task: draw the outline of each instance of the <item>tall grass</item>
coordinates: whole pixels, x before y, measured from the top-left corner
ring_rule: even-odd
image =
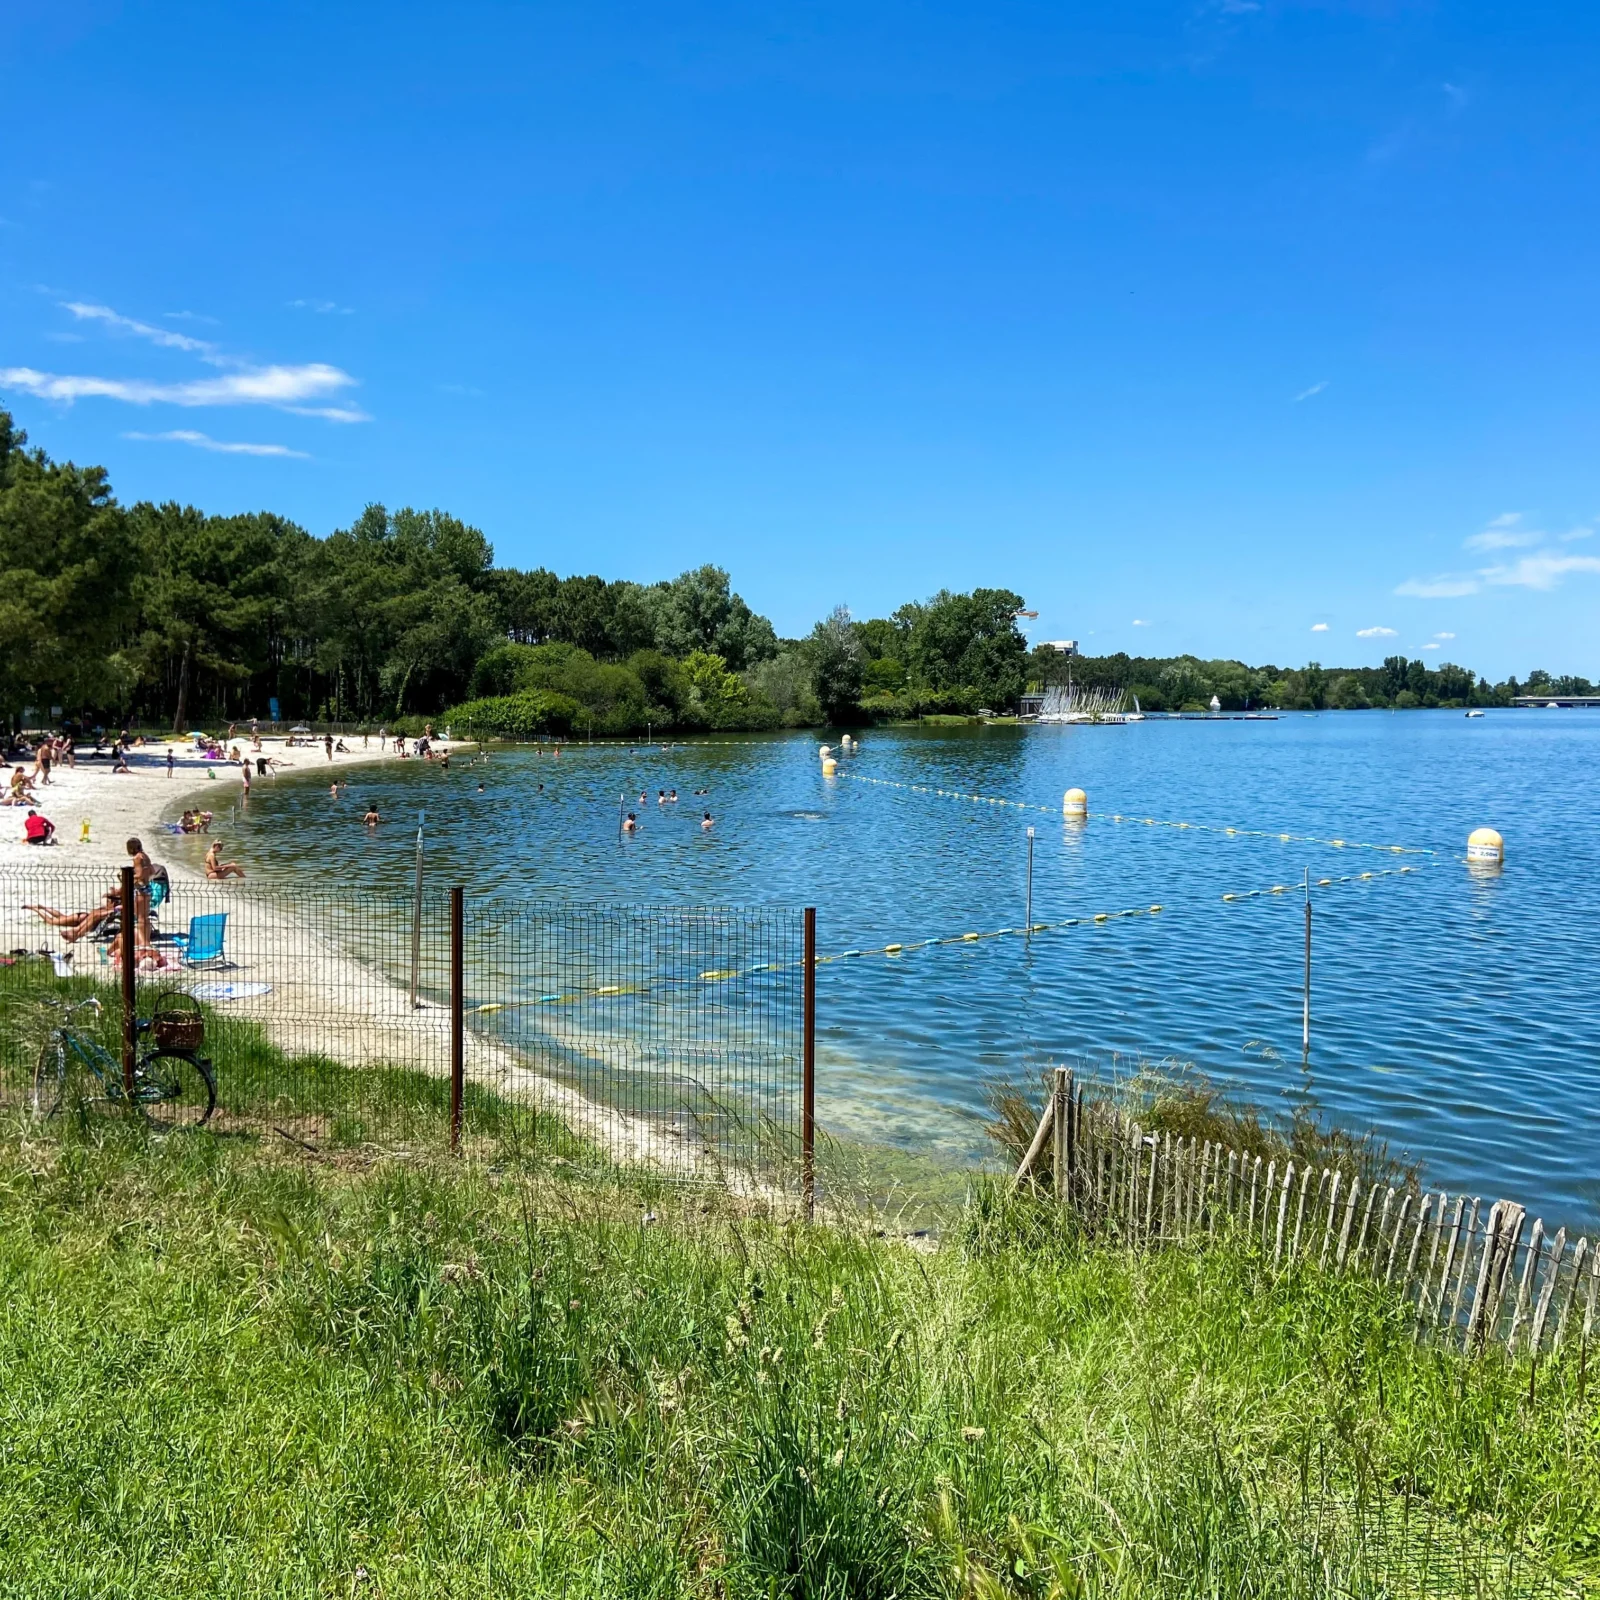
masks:
[[[1000,1185],[983,1185],[939,1251],[920,1254],[866,1226],[811,1227],[759,1217],[731,1201],[565,1156],[514,1121],[471,1160],[303,1148],[258,1125],[157,1141],[104,1118],[56,1140],[18,1119],[0,1136],[0,1591],[24,1595],[500,1595],[757,1597],[1544,1595],[1575,1590],[1600,1553],[1600,1427],[1574,1363],[1545,1370],[1530,1404],[1525,1370],[1494,1357],[1469,1365],[1413,1345],[1411,1319],[1380,1285],[1303,1270],[1274,1277],[1248,1248],[1114,1252],[1077,1237],[1069,1216]]]
[[[1302,1075],[1280,1111],[1273,1111],[1222,1087],[1187,1063],[1139,1061],[1132,1070],[1089,1085],[1090,1098],[1111,1103],[1146,1132],[1210,1142],[1281,1165],[1292,1160],[1296,1167],[1330,1168],[1360,1178],[1364,1189],[1376,1185],[1416,1191],[1421,1179],[1421,1163],[1393,1149],[1387,1140],[1371,1129],[1351,1129],[1331,1120],[1319,1105],[1310,1073]],[[996,1149],[1015,1167],[1029,1146],[1049,1095],[1049,1073],[1034,1080],[995,1079],[985,1087],[990,1114],[987,1130]],[[1041,1171],[1049,1168],[1047,1152]]]

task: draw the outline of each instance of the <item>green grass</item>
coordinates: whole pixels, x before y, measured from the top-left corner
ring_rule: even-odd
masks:
[[[1306,1273],[1274,1280],[1247,1249],[1133,1255],[1084,1245],[1056,1212],[989,1187],[933,1256],[860,1231],[765,1222],[713,1197],[584,1165],[520,1137],[469,1163],[311,1154],[268,1133],[145,1138],[135,1127],[100,1120],[51,1140],[18,1123],[0,1141],[0,1593],[45,1596],[482,1596],[1292,1596],[1545,1593],[1592,1570],[1600,1543],[1598,1414],[1573,1365],[1542,1371],[1530,1405],[1526,1370],[1414,1347],[1409,1316],[1376,1285]]]
[[[1600,1572],[1600,1415],[1579,1348],[1531,1373],[1495,1352],[1475,1363],[1415,1341],[1410,1311],[1379,1284],[1302,1269],[1275,1276],[1246,1244],[1143,1254],[1086,1242],[1050,1204],[981,1179],[963,1208],[949,1200],[938,1250],[910,1249],[879,1209],[810,1228],[712,1193],[616,1170],[550,1120],[484,1095],[470,1108],[467,1160],[441,1154],[446,1086],[425,1075],[281,1056],[248,1024],[226,1023],[224,1109],[214,1129],[159,1140],[92,1103],[42,1129],[12,1109],[0,1124],[0,1596],[689,1596],[730,1600],[920,1597],[1286,1597],[1579,1594]],[[29,1057],[35,984],[13,971],[0,1051],[8,1082]],[[849,1152],[824,1151],[834,1193],[848,1191]]]

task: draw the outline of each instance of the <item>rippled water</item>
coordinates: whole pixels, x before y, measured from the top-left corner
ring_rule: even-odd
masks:
[[[1600,714],[1517,712],[1293,715],[1274,722],[1152,723],[1120,728],[974,728],[869,732],[840,780],[821,778],[813,735],[643,752],[575,746],[555,757],[510,751],[448,773],[414,761],[354,772],[348,797],[334,802],[321,781],[264,784],[235,832],[238,853],[279,877],[408,884],[416,809],[427,808],[430,877],[497,893],[668,904],[817,904],[824,953],[1022,924],[1029,824],[1035,826],[1034,921],[1160,905],[1161,914],[830,965],[819,976],[819,1104],[824,1120],[845,1131],[970,1160],[984,1153],[977,1126],[984,1076],[1076,1061],[1106,1071],[1142,1058],[1178,1058],[1267,1099],[1299,1088],[1304,910],[1296,892],[1225,902],[1222,895],[1372,872],[1316,891],[1311,1070],[1318,1099],[1339,1118],[1376,1125],[1424,1160],[1433,1181],[1512,1195],[1571,1220],[1600,1216],[1595,932],[1600,926],[1600,821],[1594,812]],[[1094,812],[1270,832],[1268,838],[1104,820],[1064,824],[1059,799],[1069,784],[1086,788]],[[1468,831],[1495,825],[1508,841],[1505,871],[1483,878],[1460,861]],[[1031,812],[868,784],[866,777],[1011,798],[1049,808]],[[618,841],[618,792],[643,816],[640,834]],[[391,819],[374,839],[358,823],[369,800]],[[1279,832],[1347,840],[1346,848],[1277,839]],[[1353,848],[1365,842],[1438,853],[1400,856]],[[676,808],[652,803],[660,787],[678,788]]]

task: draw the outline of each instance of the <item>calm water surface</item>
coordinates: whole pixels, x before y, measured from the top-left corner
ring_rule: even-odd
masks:
[[[229,847],[273,878],[408,886],[416,810],[427,808],[430,879],[503,895],[666,904],[817,904],[823,952],[1022,924],[1028,824],[1035,825],[1034,917],[1037,922],[1160,903],[1162,915],[826,966],[819,978],[819,1108],[839,1130],[970,1161],[985,1154],[978,1124],[984,1079],[1066,1061],[1106,1071],[1173,1057],[1268,1100],[1299,1089],[1303,914],[1298,894],[1224,902],[1221,895],[1365,871],[1390,874],[1317,892],[1311,1072],[1318,1098],[1338,1118],[1379,1127],[1424,1161],[1432,1181],[1516,1196],[1567,1219],[1600,1217],[1595,933],[1600,924],[1599,714],[1509,710],[1469,721],[1458,713],[1292,715],[1275,722],[868,732],[846,773],[1042,803],[1050,816],[820,777],[815,735],[641,752],[577,745],[555,757],[499,750],[482,766],[398,762],[352,773],[348,796],[335,802],[309,770],[260,786]],[[1410,856],[1101,820],[1065,825],[1059,799],[1069,784],[1086,788],[1094,811],[1413,847],[1438,854]],[[1504,872],[1483,878],[1459,861],[1468,831],[1495,825],[1508,841]],[[641,833],[618,842],[620,792],[642,816]],[[358,822],[370,801],[390,819],[374,838]],[[679,790],[675,809],[653,804],[661,787]]]

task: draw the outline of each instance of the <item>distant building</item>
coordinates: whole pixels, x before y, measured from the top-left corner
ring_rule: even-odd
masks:
[[[1078,642],[1074,640],[1047,641],[1044,647],[1068,657],[1076,657],[1078,653]]]

